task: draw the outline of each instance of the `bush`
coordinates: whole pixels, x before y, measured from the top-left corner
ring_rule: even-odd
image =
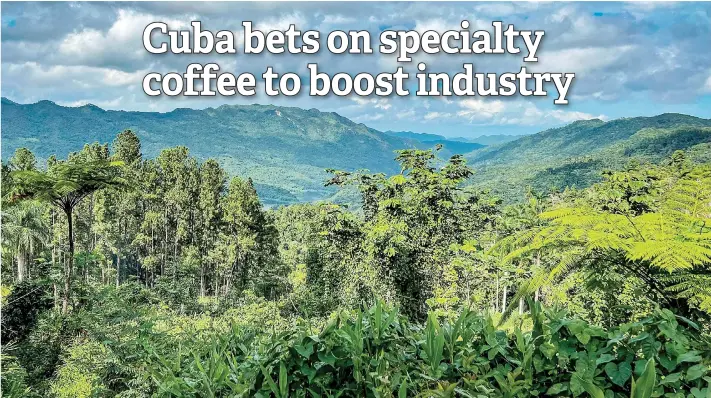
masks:
[[[563,311],[543,310],[532,302],[532,329],[525,331],[517,326],[511,334],[498,329],[491,318],[466,311],[453,321],[440,321],[431,313],[425,325],[415,324],[379,303],[372,308],[355,316],[336,316],[324,327],[316,330],[308,325],[295,326],[264,340],[258,340],[236,328],[231,333],[216,336],[207,344],[182,348],[176,353],[158,359],[152,366],[158,396],[231,396],[238,394],[253,396],[437,396],[562,396],[629,397],[634,379],[639,381],[648,364],[659,364],[647,372],[656,372],[653,396],[685,397],[687,393],[700,397],[709,395],[711,345],[708,339],[699,337],[698,326],[665,310],[658,310],[650,317],[607,330],[570,318]]]
[[[2,307],[2,332],[1,337],[4,344],[12,340],[20,341],[27,337],[27,336],[33,328],[40,313],[52,307],[53,302],[47,291],[47,286],[41,282],[31,281],[27,281],[16,284],[13,288]]]
[[[51,390],[52,394],[58,398],[87,398],[98,396],[105,388],[103,385],[102,380],[105,376],[110,354],[104,345],[94,342],[77,342],[69,351],[67,356],[64,360],[64,365],[59,368],[56,380],[52,385]]]
[[[27,397],[31,396],[31,389],[26,385],[27,374],[25,370],[20,366],[15,357],[8,355],[4,352],[0,356],[0,374],[2,375],[1,390],[0,396],[8,398],[23,397]],[[7,351],[9,347],[2,347],[3,351]]]

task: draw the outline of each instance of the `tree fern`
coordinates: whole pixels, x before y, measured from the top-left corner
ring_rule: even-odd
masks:
[[[652,284],[660,283],[666,293],[687,300],[691,305],[711,313],[711,288],[702,287],[709,285],[711,264],[711,170],[707,165],[689,169],[669,167],[639,173],[655,178],[629,177],[636,172],[630,171],[609,175],[606,181],[588,190],[587,196],[543,213],[539,217],[549,225],[520,232],[503,239],[494,249],[502,254],[503,262],[510,262],[539,251],[560,259],[556,262],[551,262],[521,286],[513,302],[572,270],[588,266],[585,259],[600,253],[607,257],[623,256],[622,266],[641,274]],[[631,203],[635,201],[644,202],[644,206]]]

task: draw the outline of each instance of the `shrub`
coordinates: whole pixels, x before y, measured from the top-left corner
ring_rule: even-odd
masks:
[[[544,310],[532,302],[532,328],[526,331],[516,326],[511,334],[499,329],[490,317],[463,310],[455,320],[440,320],[431,313],[425,325],[411,323],[396,311],[379,304],[353,316],[339,315],[317,331],[308,325],[299,325],[271,335],[267,340],[257,340],[235,327],[230,333],[216,336],[206,345],[181,347],[177,353],[159,358],[152,366],[158,396],[231,396],[238,394],[253,396],[452,396],[563,396],[630,397],[634,378],[653,388],[653,396],[683,397],[688,393],[700,397],[709,395],[711,348],[708,338],[699,337],[698,326],[665,310],[658,310],[650,317],[607,330],[568,317],[564,311]],[[655,382],[650,381],[650,373],[656,373]],[[651,363],[645,379],[640,379]]]
[[[30,281],[25,281],[14,286],[13,289],[2,306],[2,342],[6,343],[12,340],[20,341],[27,337],[27,336],[33,328],[40,313],[52,307],[52,299],[49,297],[46,286],[42,282]]]
[[[58,398],[87,398],[97,396],[105,389],[102,380],[105,374],[110,353],[104,345],[94,342],[77,342],[69,351],[63,365],[59,368],[56,379],[53,383],[51,389],[52,394]]]

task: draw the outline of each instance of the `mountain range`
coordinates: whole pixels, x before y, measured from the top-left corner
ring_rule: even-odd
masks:
[[[711,161],[711,120],[680,114],[665,114],[652,117],[623,118],[606,122],[598,119],[578,121],[562,127],[524,136],[489,135],[473,139],[449,138],[441,135],[390,131],[382,132],[352,121],[333,112],[267,105],[228,105],[200,110],[179,108],[167,113],[114,111],[104,110],[96,106],[64,107],[49,101],[21,105],[3,97],[1,112],[3,161],[18,147],[27,147],[42,159],[54,154],[63,157],[90,142],[110,143],[119,131],[130,128],[140,135],[144,156],[154,157],[164,148],[184,144],[197,159],[216,158],[230,174],[252,178],[263,201],[269,205],[326,199],[349,201],[348,195],[323,186],[326,168],[348,170],[367,169],[372,172],[395,173],[400,171],[394,159],[394,150],[409,148],[429,148],[439,144],[443,145],[442,158],[462,152],[476,171],[471,183],[482,188],[491,188],[507,200],[518,197],[529,185],[541,191],[569,186],[582,187],[599,180],[601,169],[621,167],[632,159],[656,162],[677,149],[686,149],[695,161]]]
[[[473,138],[457,137],[449,138],[438,134],[422,133],[417,133],[409,131],[387,131],[384,133],[391,135],[423,142],[446,142],[469,143],[476,144],[480,147],[501,144],[515,140],[523,136],[521,135],[513,135],[501,134],[481,135]]]
[[[575,187],[582,188],[600,180],[602,170],[622,168],[631,161],[657,163],[679,149],[687,150],[689,159],[698,162],[711,162],[711,120],[682,114],[668,113],[650,117],[622,118],[605,122],[598,119],[576,121],[568,125],[525,136],[510,142],[473,151],[466,156],[477,172],[472,180],[473,184],[492,189],[504,198],[519,197],[530,186],[539,191],[546,191],[556,188]]]
[[[65,107],[49,101],[42,101],[32,104],[18,104],[3,97],[1,110],[3,159],[7,159],[16,148],[27,147],[42,159],[54,154],[64,157],[71,152],[80,150],[85,143],[110,143],[121,130],[133,129],[140,137],[144,156],[155,157],[164,148],[181,145],[187,146],[191,154],[202,160],[216,158],[229,173],[252,178],[262,199],[269,204],[292,203],[326,198],[334,194],[337,189],[324,187],[327,168],[350,170],[367,169],[377,172],[396,173],[399,169],[394,159],[394,150],[415,147],[418,142],[388,135],[333,113],[289,107],[278,107],[269,105],[223,106],[201,110],[180,108],[166,113],[146,112],[108,111],[95,106]]]

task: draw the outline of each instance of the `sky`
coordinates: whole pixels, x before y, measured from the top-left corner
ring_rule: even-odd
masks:
[[[514,3],[352,2],[267,3],[189,2],[44,2],[40,3],[4,2],[1,9],[1,95],[21,104],[47,100],[71,107],[91,103],[105,109],[166,112],[181,107],[202,109],[227,104],[272,104],[335,112],[376,129],[440,134],[451,137],[474,137],[486,134],[521,134],[532,133],[581,119],[600,118],[604,120],[678,112],[711,119],[711,3],[523,2]],[[536,71],[576,73],[567,105],[553,105],[556,94],[545,97],[468,97],[338,97],[316,98],[303,93],[294,97],[269,97],[260,92],[254,97],[149,97],[142,90],[142,79],[149,72],[184,72],[188,63],[218,63],[223,71],[261,75],[268,65],[280,72],[294,72],[307,77],[306,63],[316,62],[327,73],[393,72],[397,64],[393,56],[380,54],[334,55],[324,49],[315,55],[175,54],[152,55],[142,45],[142,30],[153,21],[166,22],[171,29],[184,29],[198,19],[206,30],[232,30],[239,36],[243,21],[250,20],[258,30],[285,30],[292,23],[301,31],[312,29],[326,33],[333,30],[369,30],[376,48],[379,32],[389,29],[418,31],[459,29],[460,21],[469,20],[473,28],[490,29],[492,20],[514,25],[519,30],[545,30],[536,64],[526,63],[517,55],[441,55],[416,54],[406,70],[414,73],[417,62],[426,62],[429,71],[457,73],[467,61],[479,72],[517,72],[524,65]]]

